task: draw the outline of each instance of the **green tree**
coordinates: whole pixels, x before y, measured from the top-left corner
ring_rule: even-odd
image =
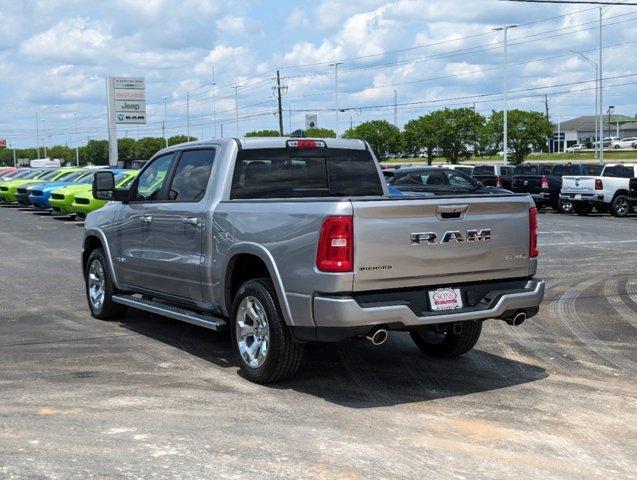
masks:
[[[246,132],[245,137],[279,137],[279,131],[277,130],[266,130],[263,130]]]
[[[165,142],[163,138],[159,137],[145,137],[140,139],[136,142],[135,157],[149,159],[156,153],[160,150],[165,147]]]
[[[86,163],[90,163],[94,165],[108,165],[108,140],[89,140],[85,148],[85,159]]]
[[[168,138],[168,144],[169,146],[176,145],[188,142],[188,136],[184,135],[176,135]],[[195,141],[198,139],[196,138],[191,136],[189,141]]]
[[[546,144],[546,139],[552,135],[553,131],[553,127],[549,120],[547,120],[544,114],[539,112],[514,109],[508,111],[508,127],[507,131],[508,141],[508,146],[512,163],[518,164],[523,162],[524,158],[532,152],[533,148],[539,148]],[[498,145],[502,145],[502,141],[503,112],[497,112],[493,111],[488,122],[488,127],[494,132],[499,132],[496,137]]]
[[[343,138],[356,139],[360,139],[368,142],[373,151],[379,159],[385,159],[389,153],[398,153],[401,147],[402,141],[402,137],[399,129],[395,126],[384,120],[375,120],[362,123],[352,129],[348,129],[343,135]]]
[[[440,116],[441,127],[440,132],[440,146],[443,150],[443,154],[448,158],[451,163],[458,164],[460,157],[468,155],[467,145],[476,145],[478,134],[485,121],[484,117],[470,108],[461,108],[451,109],[445,108],[434,113]]]
[[[326,128],[308,128],[306,131],[306,137],[323,138],[335,138],[336,134],[333,130]]]
[[[412,120],[405,125],[403,136],[406,149],[416,157],[423,149],[426,152],[428,165],[432,163],[434,155],[434,149],[440,145],[441,139],[442,122],[440,113],[436,111]]]
[[[136,143],[135,139],[131,138],[124,138],[118,140],[118,156],[120,159],[135,158]]]

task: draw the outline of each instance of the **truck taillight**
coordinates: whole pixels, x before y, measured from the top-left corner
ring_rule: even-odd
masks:
[[[542,177],[541,182],[541,188],[544,189],[548,189],[549,187],[549,182],[547,177]]]
[[[321,148],[325,148],[326,146],[325,142],[320,140],[304,139],[298,140],[287,140],[286,144],[288,148],[309,149]]]
[[[595,190],[603,190],[603,183],[601,179],[595,179]]]
[[[538,257],[539,253],[537,244],[538,234],[538,228],[537,217],[538,213],[537,208],[533,207],[529,209],[529,230],[530,234],[529,243],[529,258],[534,258]]]
[[[496,187],[502,187],[502,183],[501,178],[502,177],[498,176],[496,178]]]
[[[327,218],[324,222],[320,233],[316,263],[318,270],[326,272],[349,272],[353,271],[353,216],[333,216]]]

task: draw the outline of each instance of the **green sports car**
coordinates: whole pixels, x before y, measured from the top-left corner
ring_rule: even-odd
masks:
[[[24,175],[17,179],[0,182],[0,199],[7,203],[15,203],[17,190],[21,185],[26,184],[33,180],[44,179],[44,177],[52,172],[56,171],[48,169],[46,170],[34,170],[25,175]]]
[[[77,214],[78,217],[84,218],[89,213],[103,207],[107,201],[96,199],[92,196],[92,190],[84,193],[79,193],[75,195],[71,208],[73,212]],[[138,172],[136,169],[125,173],[116,174],[115,178],[116,182],[116,188],[128,188],[135,178]],[[118,175],[126,175],[119,179],[118,180]]]
[[[87,177],[82,181],[53,191],[49,199],[49,204],[55,213],[74,215],[75,211],[72,206],[74,199],[76,195],[91,195],[92,189],[92,175]],[[115,175],[116,185],[125,179],[132,171],[136,175],[137,171],[133,171],[118,169],[111,169]]]
[[[49,174],[41,176],[40,178],[23,183],[18,187],[15,196],[18,203],[22,205],[28,206],[32,205],[29,199],[29,192],[28,188],[35,185],[54,184],[52,183],[64,182],[78,176],[82,173],[82,169],[77,167],[66,167],[57,169]]]

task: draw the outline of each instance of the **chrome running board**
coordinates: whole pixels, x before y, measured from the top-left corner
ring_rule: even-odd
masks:
[[[214,317],[210,315],[197,313],[183,308],[167,305],[157,301],[139,298],[128,295],[113,295],[112,300],[116,303],[124,305],[160,315],[193,324],[216,331],[220,331],[226,327],[226,321],[220,318]]]

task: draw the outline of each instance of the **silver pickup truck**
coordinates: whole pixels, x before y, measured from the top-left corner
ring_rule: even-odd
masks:
[[[537,262],[537,212],[529,196],[504,192],[484,194],[477,181],[470,179],[446,191],[438,188],[408,196],[391,196],[376,158],[364,141],[339,139],[249,138],[212,140],[179,145],[160,151],[146,164],[129,190],[115,190],[112,172],[96,172],[92,195],[109,203],[86,217],[82,259],[89,307],[94,318],[109,319],[121,317],[128,306],[217,330],[229,328],[239,362],[247,378],[260,383],[286,379],[298,370],[307,341],[335,341],[355,337],[382,344],[392,331],[408,331],[418,347],[427,355],[449,357],[464,354],[477,343],[484,319],[501,319],[515,326],[537,313],[544,294],[544,282],[534,278]]]

